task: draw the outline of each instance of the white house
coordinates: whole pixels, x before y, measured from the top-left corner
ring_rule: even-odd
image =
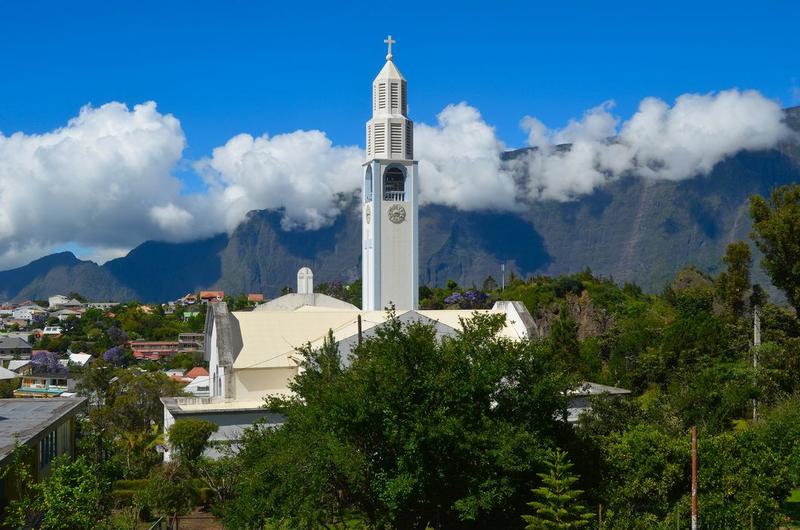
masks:
[[[78,300],[69,298],[65,296],[61,295],[56,295],[48,298],[48,304],[50,309],[55,309],[71,307],[82,307],[83,303]]]
[[[50,313],[50,316],[56,317],[61,322],[68,320],[70,318],[75,318],[80,319],[83,314],[83,309],[65,308]]]
[[[17,308],[13,310],[12,316],[14,319],[23,320],[28,322],[32,321],[35,315],[47,314],[47,311],[37,305],[24,305]]]

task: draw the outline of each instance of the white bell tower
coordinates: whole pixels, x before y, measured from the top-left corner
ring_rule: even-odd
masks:
[[[372,93],[372,117],[366,125],[367,160],[364,166],[362,224],[362,309],[367,310],[382,310],[392,304],[399,310],[417,309],[418,303],[418,163],[413,160],[413,122],[407,118],[407,82],[393,63],[392,46],[395,42],[390,35],[384,42],[388,44],[387,62],[373,82]]]

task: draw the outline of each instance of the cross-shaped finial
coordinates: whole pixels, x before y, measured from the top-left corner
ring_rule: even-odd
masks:
[[[388,52],[386,58],[388,60],[392,60],[392,44],[396,43],[396,42],[392,37],[390,34],[387,39],[384,39],[384,44],[385,42],[388,46]]]

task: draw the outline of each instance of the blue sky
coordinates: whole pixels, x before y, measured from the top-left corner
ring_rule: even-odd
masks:
[[[792,88],[800,85],[800,47],[797,36],[800,2],[616,2],[383,2],[306,2],[200,1],[74,2],[52,1],[0,2],[0,131],[46,131],[62,124],[86,103],[157,101],[160,111],[178,116],[190,144],[185,156],[196,159],[238,132],[257,134],[316,128],[325,130],[336,143],[363,143],[363,122],[368,118],[370,81],[380,68],[385,50],[381,40],[390,32],[397,40],[395,60],[411,83],[411,111],[415,120],[431,123],[445,104],[466,101],[478,108],[508,145],[521,145],[525,138],[517,123],[524,114],[532,114],[554,128],[605,100],[614,99],[618,114],[628,117],[645,95],[670,99],[684,92],[709,92],[733,87],[754,88],[786,105],[792,104]]]
[[[503,208],[518,208],[513,189],[496,166],[495,139],[512,148],[532,141],[520,127],[521,118],[532,115],[554,132],[606,101],[614,100],[613,115],[627,121],[645,97],[656,96],[670,104],[684,93],[708,94],[732,88],[754,89],[783,106],[800,105],[800,47],[797,36],[800,2],[511,2],[321,2],[189,1],[85,2],[0,0],[0,133],[24,132],[28,150],[0,143],[0,186],[27,188],[34,173],[41,187],[29,189],[25,200],[0,190],[0,269],[57,248],[87,249],[85,256],[116,256],[147,238],[189,238],[232,227],[248,208],[285,207],[286,180],[298,189],[300,206],[324,223],[337,214],[325,198],[302,194],[293,177],[339,164],[329,183],[331,193],[349,190],[358,180],[359,153],[338,146],[363,145],[365,121],[369,118],[371,82],[384,63],[386,34],[396,38],[395,61],[409,81],[410,115],[417,123],[436,124],[436,117],[447,105],[468,102],[449,114],[454,122],[472,125],[443,134],[435,128],[426,132],[431,142],[448,142],[454,157],[475,139],[464,135],[465,129],[476,133],[487,154],[481,165],[486,189],[506,189]],[[106,145],[87,127],[84,143],[47,153],[48,165],[36,161],[36,135],[64,126],[86,103],[98,108],[112,100],[129,105],[155,100],[160,114],[143,118],[146,123],[165,125],[164,113],[180,119],[179,134],[119,137],[117,150],[84,162],[85,146]],[[765,148],[783,137],[774,111],[749,97],[735,93],[732,103],[707,101],[693,133],[712,143],[718,131],[731,133],[721,144],[707,147],[723,157],[745,148]],[[238,174],[220,158],[214,168],[226,179],[219,194],[210,193],[191,165],[240,133],[276,135],[315,128],[325,132],[335,147],[319,145],[313,171],[298,162],[292,146],[317,142],[311,134],[288,135],[286,144],[254,146],[243,153],[279,152],[287,158],[275,167],[256,167],[251,174]],[[550,174],[539,175],[559,201],[603,184],[583,166],[565,181],[563,168],[554,167]],[[76,178],[70,203],[82,202],[66,227],[60,216],[31,218],[37,198],[44,207],[65,193],[52,186],[65,179]],[[439,173],[426,179],[428,190],[453,190],[465,167],[477,171],[474,159],[438,161]],[[761,137],[749,140],[750,124],[738,121],[739,130],[729,131],[725,120],[728,103],[733,109],[763,109]],[[615,122],[608,107],[576,129],[601,138]],[[219,217],[230,210],[222,195],[238,212],[218,225],[202,224],[208,204],[222,204]],[[139,118],[107,109],[93,116],[97,124],[107,119],[129,126]],[[141,160],[124,160],[114,181],[115,167],[107,158],[134,151]],[[687,178],[706,169],[689,159],[685,173],[667,178]],[[98,213],[95,205],[114,192],[119,202]],[[445,204],[464,205],[471,197],[434,197]],[[119,216],[131,203],[139,205],[139,218]],[[704,160],[705,145],[696,148],[695,160]],[[691,135],[677,141],[691,147]]]

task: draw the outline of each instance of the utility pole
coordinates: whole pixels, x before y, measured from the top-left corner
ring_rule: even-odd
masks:
[[[505,263],[501,263],[501,291],[504,291],[505,281]]]
[[[761,324],[759,312],[759,307],[755,306],[753,310],[753,319],[754,323],[753,336],[753,366],[754,370],[758,370],[759,360],[759,350],[761,343]],[[758,420],[758,412],[759,402],[755,397],[753,400],[753,420],[754,422]]]
[[[692,449],[691,454],[692,466],[691,489],[691,530],[697,530],[698,518],[697,482],[697,427],[693,425],[691,430],[692,444]]]
[[[357,317],[357,322],[358,342],[359,347],[362,343],[362,318],[360,314]]]

